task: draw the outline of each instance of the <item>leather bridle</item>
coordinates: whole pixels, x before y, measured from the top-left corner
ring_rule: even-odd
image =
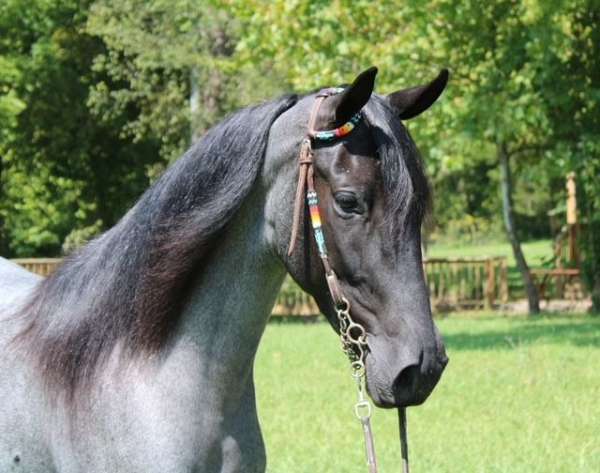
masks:
[[[316,131],[315,126],[320,108],[326,98],[340,93],[345,89],[337,88],[327,88],[317,93],[309,118],[307,132],[301,144],[298,161],[299,165],[299,174],[293,210],[293,220],[290,240],[288,248],[288,256],[293,255],[301,220],[304,214],[304,198],[308,203],[311,223],[320,259],[324,269],[326,280],[338,320],[342,348],[350,360],[353,377],[356,383],[358,396],[354,409],[356,417],[360,420],[364,436],[367,462],[369,473],[377,473],[377,464],[373,436],[370,422],[372,407],[366,396],[365,383],[366,378],[365,357],[368,347],[366,329],[351,318],[349,301],[344,296],[336,274],[332,268],[329,260],[322,227],[317,194],[314,181],[313,141],[330,141],[348,134],[361,119],[361,112],[353,116],[349,122],[334,130]],[[399,408],[400,439],[404,473],[409,473],[405,408]]]
[[[325,273],[326,279],[333,302],[336,307],[343,306],[347,301],[343,296],[335,273],[330,265],[321,224],[320,214],[318,206],[318,198],[314,184],[313,147],[313,141],[328,139],[323,137],[340,137],[349,133],[360,118],[360,114],[355,115],[351,121],[335,130],[319,131],[315,129],[316,122],[320,108],[325,99],[340,92],[344,89],[334,88],[326,88],[317,93],[309,119],[307,133],[301,144],[298,162],[299,166],[299,174],[293,210],[293,219],[291,235],[288,250],[288,256],[291,256],[294,250],[298,234],[301,219],[304,213],[304,199],[308,201],[312,226],[320,257]]]

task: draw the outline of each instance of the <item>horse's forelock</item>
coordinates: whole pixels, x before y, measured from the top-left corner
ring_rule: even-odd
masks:
[[[373,95],[364,110],[366,120],[370,127],[377,150],[378,157],[381,161],[381,169],[385,202],[386,227],[396,239],[400,237],[406,225],[413,223],[420,225],[426,213],[430,207],[430,188],[424,172],[420,156],[415,144],[410,135],[393,110],[382,97]]]

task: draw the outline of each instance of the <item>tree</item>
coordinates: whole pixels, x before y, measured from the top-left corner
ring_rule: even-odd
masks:
[[[19,72],[17,67],[9,57],[4,56],[0,56],[0,183],[2,182],[3,175],[3,171],[7,157],[10,152],[7,143],[11,141],[12,136],[17,123],[17,117],[26,105],[19,98],[12,87],[12,84],[19,81]],[[7,253],[7,241],[3,215],[0,212],[0,252]],[[0,184],[0,202],[5,198]]]
[[[556,35],[544,44],[544,48],[549,51],[547,63],[541,72],[540,86],[553,92],[547,96],[547,108],[554,137],[559,145],[547,156],[550,166],[563,176],[574,170],[576,176],[581,226],[579,243],[581,248],[584,277],[592,294],[593,309],[600,314],[600,185],[598,180],[600,176],[600,60],[598,52],[600,41],[600,3],[596,0],[574,0],[565,4],[558,17]]]
[[[92,58],[104,49],[103,42],[81,31],[86,19],[86,3],[73,0],[9,0],[0,6],[0,26],[6,33],[0,41],[0,56],[10,58],[15,70],[9,92],[21,102],[19,113],[14,116],[14,127],[2,140],[2,181],[3,197],[0,202],[0,213],[5,223],[4,235],[8,243],[8,255],[50,255],[59,253],[64,240],[71,232],[89,228],[99,230],[113,225],[127,207],[147,185],[146,167],[159,158],[155,145],[146,139],[136,144],[119,136],[119,126],[133,117],[135,110],[129,110],[115,117],[110,125],[99,123],[86,107],[89,85],[102,77],[91,70]]]
[[[93,85],[90,104],[95,115],[111,120],[114,115],[132,107],[140,111],[135,118],[124,125],[123,134],[135,140],[152,138],[160,141],[162,155],[166,162],[177,158],[190,143],[191,135],[197,136],[233,110],[258,100],[263,100],[281,89],[277,79],[263,74],[251,64],[245,66],[233,61],[232,57],[240,32],[238,25],[225,8],[228,2],[187,0],[98,0],[93,6],[87,25],[87,32],[102,39],[108,48],[94,59],[94,70],[105,74],[109,80],[100,81]]]

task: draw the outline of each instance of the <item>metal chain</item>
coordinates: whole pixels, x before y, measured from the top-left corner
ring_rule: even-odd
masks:
[[[366,395],[365,383],[366,379],[365,375],[366,371],[365,364],[365,351],[367,347],[366,331],[363,326],[353,321],[350,315],[350,304],[346,298],[342,298],[342,304],[336,307],[337,316],[339,324],[342,349],[349,359],[351,364],[352,376],[356,383],[357,389],[357,401],[354,407],[354,412],[362,427],[365,441],[365,446],[367,465],[369,469],[369,473],[377,473],[377,464],[373,436],[370,421],[372,413],[372,406]]]

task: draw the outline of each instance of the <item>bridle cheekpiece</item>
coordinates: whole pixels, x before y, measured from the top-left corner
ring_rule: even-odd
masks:
[[[313,153],[313,141],[329,142],[349,134],[361,120],[362,115],[359,111],[345,124],[333,130],[319,131],[314,129],[320,106],[326,98],[342,92],[343,88],[331,88],[320,91],[316,96],[309,120],[307,133],[302,142],[299,155],[299,175],[295,199],[291,237],[288,250],[288,257],[293,253],[301,219],[304,213],[304,197],[308,204],[311,224],[319,255],[324,268],[326,280],[337,315],[340,337],[343,350],[350,360],[352,375],[356,383],[358,397],[354,409],[356,417],[360,420],[364,435],[368,468],[370,473],[377,473],[377,468],[375,450],[370,421],[372,410],[371,404],[367,398],[365,384],[366,378],[365,359],[367,347],[367,337],[365,328],[351,318],[349,301],[343,294],[337,277],[329,262],[318,202],[318,196],[314,184]]]
[[[347,135],[355,128],[362,118],[362,112],[355,113],[349,121],[337,128],[330,130],[314,130],[319,110],[324,100],[329,97],[344,92],[344,88],[326,88],[317,93],[310,115],[306,135],[302,142],[299,155],[299,164],[300,168],[294,206],[292,230],[288,250],[288,256],[292,256],[297,238],[301,219],[304,212],[304,197],[308,203],[310,219],[320,258],[324,267],[328,285],[335,307],[342,307],[348,304],[342,295],[337,278],[330,265],[322,227],[322,223],[318,203],[318,196],[314,184],[314,178],[313,159],[314,155],[313,142],[332,142],[337,138],[341,138]]]

